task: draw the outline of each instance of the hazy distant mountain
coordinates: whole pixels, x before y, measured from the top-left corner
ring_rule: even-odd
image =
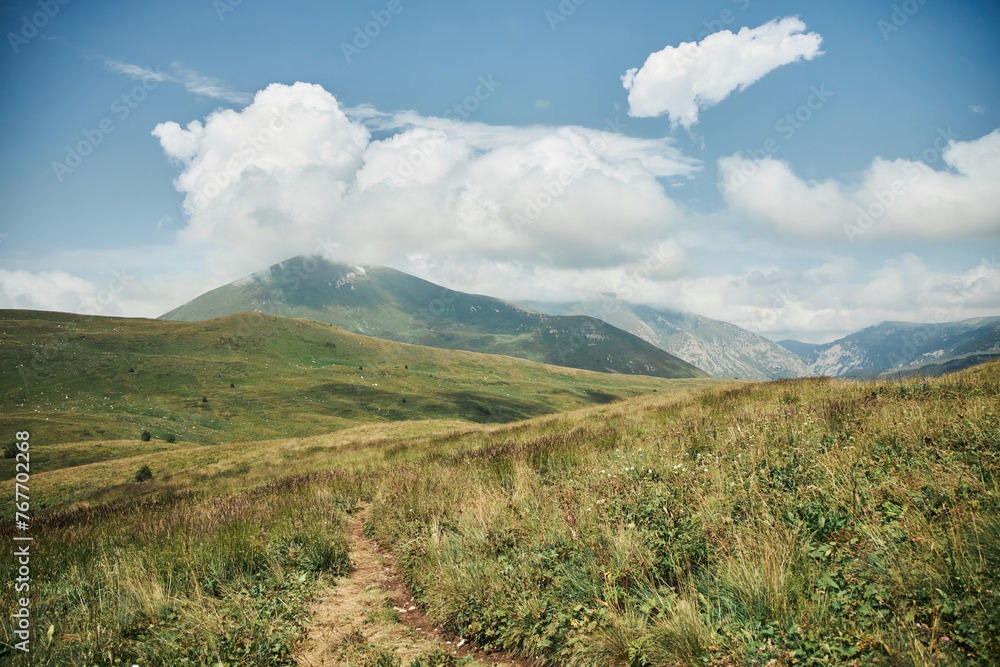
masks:
[[[390,340],[442,348],[512,356],[550,364],[597,371],[675,378],[706,376],[703,371],[641,339],[595,318],[581,316],[563,317],[544,314],[491,297],[456,292],[405,273],[387,267],[351,267],[315,258],[297,257],[200,296],[186,304],[163,315],[161,319],[196,321],[243,312],[256,312],[309,319],[332,324],[357,333]]]
[[[799,357],[770,340],[732,324],[689,313],[671,311],[639,305],[632,305],[609,297],[601,300],[565,303],[551,303],[526,301],[522,304],[539,311],[560,315],[587,314],[604,320],[718,377],[761,380],[795,377],[811,374]]]
[[[930,324],[887,322],[867,328],[830,343],[818,345],[783,340],[779,344],[797,355],[809,368],[812,374],[821,375],[859,377],[872,376],[890,372],[921,372],[932,375],[955,371],[1000,356],[1000,317],[987,317],[948,323]]]
[[[776,343],[801,359],[807,358],[818,348],[822,347],[822,344],[817,344],[802,342],[794,340],[783,340]]]

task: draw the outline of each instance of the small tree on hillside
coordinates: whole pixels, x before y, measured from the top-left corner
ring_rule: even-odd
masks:
[[[151,470],[148,465],[144,465],[136,472],[134,478],[136,483],[140,483],[152,479],[153,475]]]
[[[143,430],[140,437],[141,441],[146,442],[150,441],[151,439],[151,435],[149,431],[145,430]]]

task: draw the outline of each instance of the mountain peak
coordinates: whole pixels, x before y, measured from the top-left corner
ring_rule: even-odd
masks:
[[[705,377],[705,372],[640,338],[593,317],[549,315],[488,296],[458,292],[388,267],[344,265],[316,257],[297,256],[207,293],[164,315],[160,319],[195,321],[242,312],[257,312],[308,319],[333,324],[352,332],[395,341],[442,348],[499,354],[551,364],[604,372],[673,377]]]

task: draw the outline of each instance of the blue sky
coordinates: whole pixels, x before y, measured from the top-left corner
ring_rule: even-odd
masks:
[[[198,294],[291,255],[315,250],[319,238],[336,244],[335,258],[360,263],[384,263],[460,289],[516,299],[569,299],[612,290],[637,301],[698,312],[752,328],[769,337],[822,341],[886,319],[937,321],[1000,313],[1000,203],[989,185],[1000,182],[995,131],[1000,127],[1000,5],[988,1],[708,2],[441,2],[409,0],[344,3],[199,0],[158,3],[34,1],[3,4],[0,68],[6,88],[0,173],[0,306],[153,317]],[[208,178],[203,165],[231,157],[275,107],[309,110],[241,167],[240,181],[203,207],[193,206],[198,191],[174,184]],[[588,160],[528,226],[516,220],[582,149]],[[415,149],[430,151],[403,187],[383,187]],[[91,151],[70,169],[66,148],[82,144]],[[747,27],[759,49],[721,33]],[[870,206],[900,183],[885,212]],[[637,85],[627,91],[621,77],[634,68]],[[878,213],[861,229],[857,212]],[[206,125],[204,136],[190,133],[192,120]],[[367,24],[373,38],[354,41]],[[687,101],[695,115],[674,113]]]

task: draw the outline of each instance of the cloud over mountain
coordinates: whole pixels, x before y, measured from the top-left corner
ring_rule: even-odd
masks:
[[[641,258],[647,246],[669,242],[673,225],[683,214],[666,194],[657,177],[687,177],[700,167],[698,162],[684,156],[668,139],[645,140],[575,126],[513,128],[407,114],[384,114],[369,108],[343,110],[334,96],[317,85],[297,83],[293,85],[271,84],[241,111],[219,110],[184,127],[174,122],[160,123],[153,132],[167,155],[182,167],[174,186],[183,194],[188,223],[181,233],[182,240],[225,248],[251,268],[320,246],[333,256],[352,261],[400,265],[428,256],[461,258],[462,262],[515,262],[577,268],[615,266]]]

